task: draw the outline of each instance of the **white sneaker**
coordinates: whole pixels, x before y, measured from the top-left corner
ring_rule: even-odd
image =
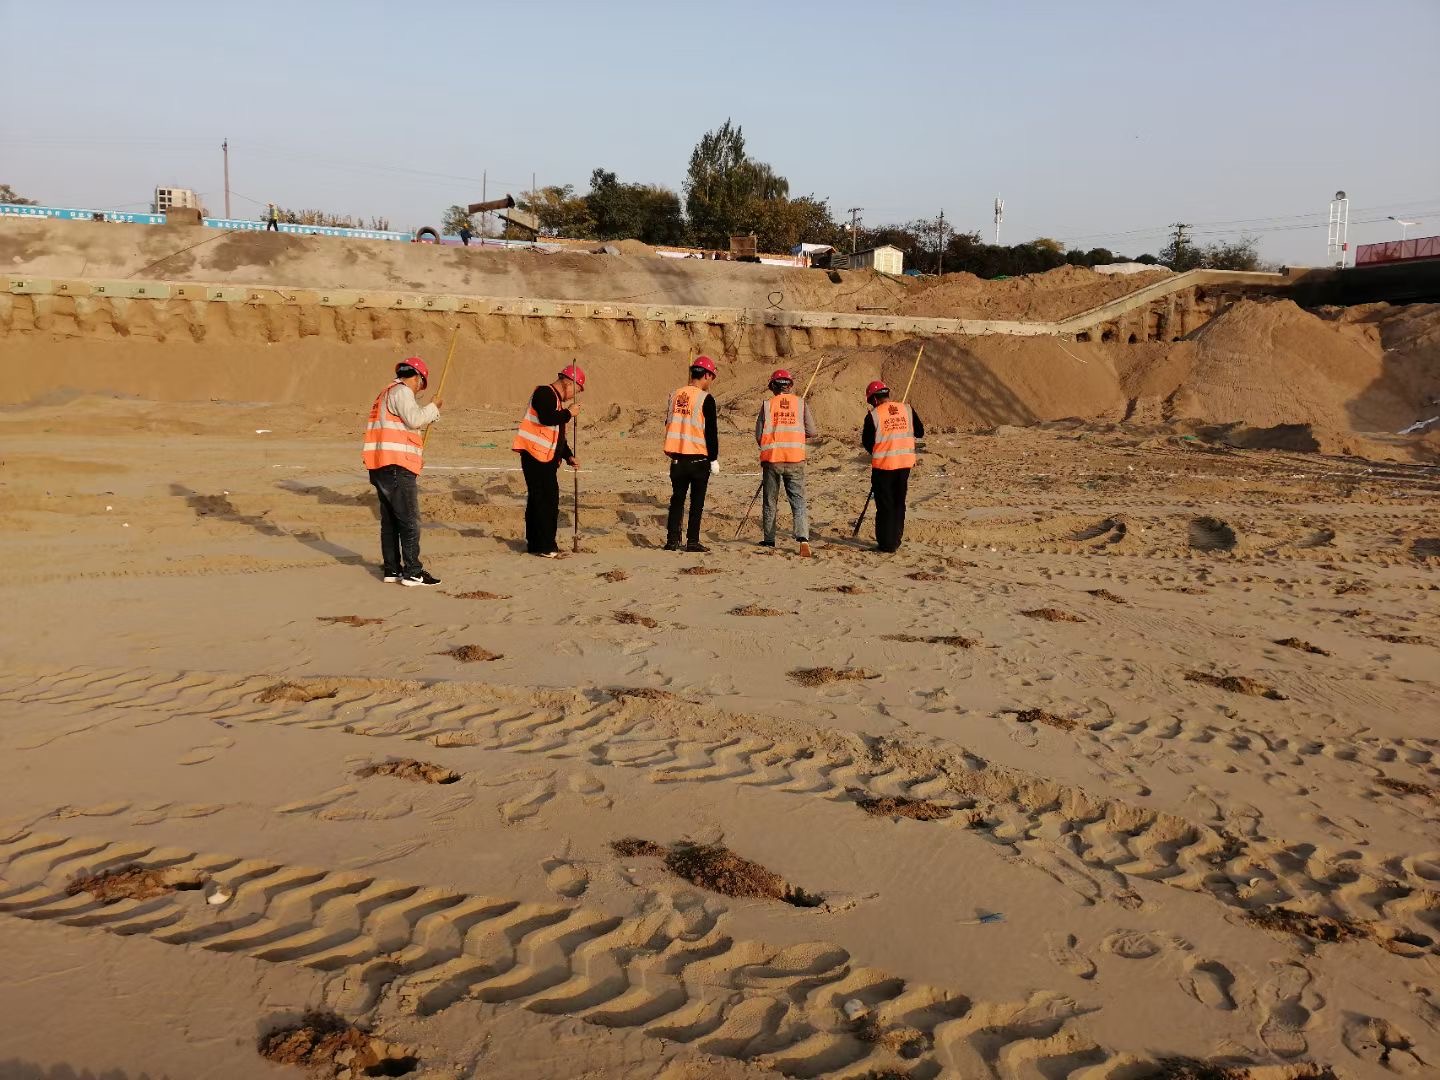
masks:
[[[382,580],[386,583],[393,583],[400,582],[402,579],[401,575],[397,574],[386,574]]]

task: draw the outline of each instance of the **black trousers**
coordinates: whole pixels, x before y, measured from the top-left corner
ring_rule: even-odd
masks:
[[[558,551],[556,541],[559,513],[558,469],[561,463],[558,456],[547,462],[541,462],[524,450],[519,455],[527,490],[525,521],[527,553],[542,554]]]
[[[417,576],[423,572],[420,556],[420,519],[417,474],[399,465],[390,465],[369,471],[370,481],[377,491],[380,515],[382,560],[386,576]]]
[[[699,543],[701,522],[710,475],[710,464],[707,458],[700,456],[685,456],[672,459],[670,469],[672,492],[667,524],[667,542],[678,542],[687,495],[690,502],[686,540],[690,543]]]
[[[278,231],[278,221],[274,220],[269,220],[266,227],[266,231]]]
[[[872,487],[875,505],[875,535],[877,545],[881,551],[892,552],[897,551],[903,538],[909,477],[911,469],[889,470],[872,469]]]

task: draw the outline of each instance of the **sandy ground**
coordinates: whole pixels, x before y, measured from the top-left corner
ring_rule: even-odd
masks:
[[[0,536],[11,630],[1,648],[0,1079],[301,1077],[256,1055],[257,1038],[311,1008],[331,1009],[414,1053],[413,1077],[952,1077],[1137,1078],[1171,1057],[1249,1064],[1255,1077],[1429,1075],[1440,1061],[1440,765],[1436,753],[1440,477],[1431,468],[1209,446],[1179,435],[1069,426],[934,436],[912,483],[912,517],[901,554],[881,558],[848,537],[867,483],[847,433],[820,446],[810,466],[816,559],[731,539],[758,477],[735,436],[712,490],[708,558],[663,552],[664,463],[641,434],[612,429],[582,444],[581,554],[553,563],[517,553],[524,491],[507,444],[511,410],[455,412],[436,433],[423,483],[425,559],[444,585],[410,590],[378,581],[376,525],[355,436],[363,411],[84,399],[5,411]],[[617,856],[610,843],[624,838],[726,845],[820,903],[726,896],[675,877],[658,856]],[[69,883],[132,865],[201,887],[105,902]],[[457,774],[440,785],[364,771],[412,757]],[[934,820],[863,812],[866,798],[928,800]],[[806,685],[791,673],[822,666],[874,677]],[[497,655],[475,663],[448,654],[465,645]]]

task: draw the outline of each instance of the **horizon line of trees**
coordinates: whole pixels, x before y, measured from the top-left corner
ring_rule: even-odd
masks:
[[[719,127],[704,134],[691,152],[682,193],[658,184],[622,181],[615,172],[598,166],[591,172],[588,191],[579,194],[573,185],[552,185],[521,193],[516,205],[537,217],[541,237],[605,242],[633,238],[649,244],[725,250],[732,235],[754,235],[760,251],[788,252],[801,243],[827,244],[842,252],[891,244],[905,252],[907,267],[925,272],[968,272],[983,278],[1044,272],[1065,265],[1093,267],[1121,261],[1164,265],[1177,271],[1198,268],[1249,270],[1260,268],[1257,241],[1251,237],[1205,246],[1191,243],[1180,230],[1158,254],[1120,255],[1106,248],[1070,249],[1047,236],[1013,245],[986,244],[977,231],[955,232],[936,219],[855,229],[834,219],[828,200],[814,194],[792,195],[789,180],[747,152],[742,128],[728,119]],[[280,209],[281,220],[296,224],[388,230],[389,220],[372,216],[368,227],[361,218],[315,210]],[[463,205],[446,209],[440,229],[452,235],[467,225],[474,234],[480,231]],[[0,183],[0,201],[21,201],[9,187]],[[502,235],[508,238],[528,238],[508,223]]]

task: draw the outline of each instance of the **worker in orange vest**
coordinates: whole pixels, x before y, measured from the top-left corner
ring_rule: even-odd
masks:
[[[680,532],[687,496],[690,503],[685,551],[705,553],[710,550],[700,542],[700,528],[708,482],[719,470],[718,422],[715,401],[709,390],[718,375],[712,358],[702,355],[694,360],[689,369],[689,383],[671,393],[667,407],[664,452],[671,459],[670,472],[672,495],[668,513],[666,550],[681,550]]]
[[[890,401],[890,390],[883,381],[875,380],[868,385],[865,392],[869,409],[862,432],[862,443],[872,460],[872,490],[874,495],[876,551],[890,553],[897,551],[903,538],[909,475],[917,460],[916,441],[924,436],[923,423],[910,405]]]
[[[787,370],[781,369],[774,372],[768,385],[773,397],[763,402],[756,423],[756,440],[759,447],[762,472],[762,524],[764,537],[760,546],[775,548],[776,517],[779,490],[783,485],[791,508],[794,533],[801,557],[810,557],[805,491],[806,441],[817,434],[810,410],[805,400],[793,393],[793,378]]]
[[[428,386],[428,367],[420,357],[411,356],[396,365],[394,380],[378,395],[370,411],[361,456],[379,500],[383,580],[409,586],[435,586],[440,581],[425,570],[420,559],[420,519],[417,479],[423,465],[423,428],[439,419],[441,403],[439,399],[421,408],[414,395]]]
[[[558,468],[562,460],[575,470],[580,465],[566,441],[565,426],[581,411],[577,395],[585,389],[585,372],[573,363],[559,372],[552,384],[536,386],[512,444],[512,450],[520,454],[520,462],[527,489],[525,520],[527,553],[552,560],[561,557],[556,542],[559,514]]]

